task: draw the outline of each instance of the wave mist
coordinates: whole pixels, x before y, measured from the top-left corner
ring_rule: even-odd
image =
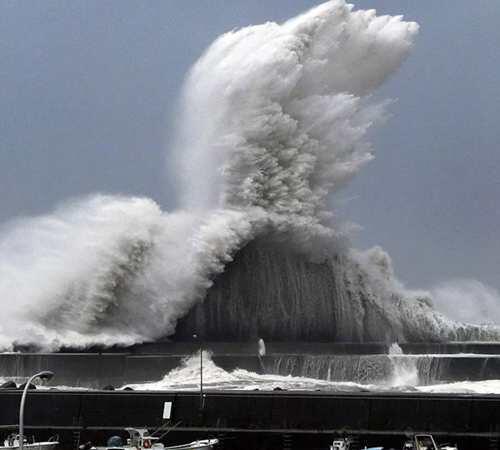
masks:
[[[317,271],[329,272],[316,287],[322,296],[320,312],[331,328],[343,330],[333,337],[367,339],[382,325],[394,337],[410,340],[465,337],[497,338],[496,328],[470,327],[449,321],[433,311],[423,296],[406,292],[393,276],[390,259],[379,247],[363,253],[350,248],[327,204],[328,197],[347,183],[373,156],[366,132],[384,118],[386,103],[373,103],[371,94],[399,67],[410,51],[419,26],[398,16],[377,16],[374,10],[361,11],[340,0],[328,2],[282,24],[268,23],[229,32],[218,38],[194,65],[186,79],[181,101],[179,130],[173,150],[179,189],[179,211],[165,213],[150,199],[97,196],[66,204],[47,216],[21,220],[5,225],[0,233],[0,294],[8,320],[0,325],[0,347],[9,348],[16,343],[34,343],[46,347],[125,344],[150,340],[174,334],[177,321],[198,304],[229,262],[250,242],[277,242],[285,252],[257,269],[269,274],[271,269],[287,274],[290,284],[304,279],[304,287],[310,285]],[[317,305],[299,285],[293,298],[300,305],[289,327],[300,329]],[[238,298],[220,297],[220,308],[237,308]],[[299,264],[307,271],[300,275],[292,265]],[[279,321],[281,317],[273,312],[268,320]],[[268,296],[270,305],[283,305]],[[272,293],[273,279],[261,278],[269,283]]]

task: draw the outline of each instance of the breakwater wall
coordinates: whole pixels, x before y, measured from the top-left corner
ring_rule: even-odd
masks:
[[[490,354],[496,347],[483,346],[481,354],[457,354],[452,352],[423,355],[410,353],[406,355],[387,355],[388,346],[384,344],[316,344],[309,343],[267,344],[267,354],[262,358],[257,357],[256,343],[238,345],[227,343],[206,343],[205,348],[210,352],[216,365],[228,371],[240,368],[253,372],[307,377],[335,381],[352,381],[360,383],[377,383],[389,379],[400,368],[414,370],[419,384],[430,384],[466,380],[475,381],[500,378],[500,355]],[[168,372],[182,364],[183,359],[197,352],[196,344],[174,344],[138,346],[130,349],[91,353],[0,353],[0,377],[21,380],[41,370],[54,370],[57,374],[57,385],[98,389],[111,385],[118,387],[127,384],[157,381],[163,378]],[[453,345],[449,344],[441,350],[453,350]],[[461,343],[455,348],[464,348]]]
[[[113,353],[104,354],[94,353],[76,354],[36,353],[34,354],[0,354],[0,377],[20,380],[40,371],[45,370],[51,370],[57,373],[57,378],[53,382],[59,386],[81,387],[95,389],[99,389],[109,385],[118,387],[131,383],[138,383],[161,380],[170,370],[180,366],[186,355],[141,355]],[[215,364],[227,370],[232,370],[239,366],[258,373],[261,369],[258,357],[251,355],[229,355],[212,356]]]
[[[265,358],[265,372],[274,374],[321,379],[331,381],[350,381],[364,384],[379,383],[390,380],[399,373],[405,372],[414,376],[414,383],[421,385],[428,385],[445,382],[464,381],[477,381],[500,378],[500,356],[478,355],[457,356],[453,355],[313,355],[296,354],[292,355],[271,355]]]
[[[176,425],[177,440],[194,436],[229,437],[237,441],[231,443],[231,448],[254,448],[256,436],[280,439],[285,435],[302,442],[311,442],[310,449],[322,442],[326,442],[335,435],[353,434],[369,440],[395,440],[415,432],[431,432],[441,440],[462,442],[461,450],[486,448],[497,449],[495,442],[500,436],[500,396],[417,394],[379,394],[367,393],[347,394],[315,392],[263,392],[225,391],[205,393],[201,403],[198,392],[90,392],[44,391],[30,391],[25,416],[25,422],[28,430],[46,433],[63,433],[66,449],[77,432],[80,440],[92,439],[129,426],[154,429],[165,424],[163,414],[165,402],[170,402],[172,406],[170,422]],[[17,426],[20,391],[0,391],[0,431],[7,432]]]
[[[266,341],[265,345],[268,354],[332,354],[337,355],[344,354],[349,355],[388,354],[393,342],[327,342],[289,341]],[[431,342],[415,343],[399,342],[398,344],[405,354],[483,354],[500,355],[500,342],[449,342],[443,343]],[[90,347],[83,351],[72,348],[61,349],[58,353],[114,353],[188,355],[197,351],[200,344],[191,338],[191,342],[180,342],[162,341],[139,344],[127,347]],[[204,342],[203,347],[216,355],[225,354],[235,354],[256,355],[258,351],[257,339],[250,341],[235,342],[215,341]],[[28,348],[20,348],[19,352],[29,352]]]

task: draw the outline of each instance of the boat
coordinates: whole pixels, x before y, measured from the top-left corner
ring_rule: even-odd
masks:
[[[80,446],[80,450],[145,450],[211,450],[219,443],[219,439],[209,439],[199,440],[184,444],[170,446],[166,446],[159,442],[160,437],[154,436],[149,433],[148,429],[142,428],[125,428],[129,435],[124,444],[122,437],[118,436],[113,436],[109,438],[106,446]]]
[[[348,438],[344,438],[340,439],[337,439],[333,440],[332,445],[330,445],[330,450],[350,450],[351,446],[351,440]]]
[[[455,445],[447,444],[437,445],[432,435],[430,434],[416,434],[410,439],[405,442],[403,446],[403,450],[458,450],[458,447]]]
[[[359,437],[352,435],[347,437],[334,439],[330,446],[330,450],[356,450],[360,449]],[[366,449],[366,446],[364,450],[374,450],[372,449]]]
[[[33,439],[30,443],[26,437],[24,437],[24,441],[23,448],[29,450],[53,450],[59,443],[57,437],[52,437],[47,441],[37,442]],[[10,434],[4,441],[4,445],[0,447],[1,450],[12,449],[19,449],[20,445],[19,434]]]

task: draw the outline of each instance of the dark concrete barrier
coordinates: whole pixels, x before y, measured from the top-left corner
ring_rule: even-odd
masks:
[[[464,353],[491,354],[500,355],[500,342],[450,342],[446,343],[401,343],[400,345],[404,352],[410,354],[449,354]]]
[[[185,355],[151,355],[114,353],[58,354],[28,354],[12,353],[10,354],[0,354],[0,377],[22,379],[43,370],[53,370],[58,376],[52,381],[52,385],[98,389],[108,385],[118,387],[128,384],[161,380],[171,370],[180,366]],[[233,370],[238,367],[257,372],[261,370],[260,360],[256,355],[234,354],[213,356],[214,363],[226,370]]]
[[[178,425],[168,437],[169,444],[184,443],[196,438],[217,437],[222,439],[222,449],[326,449],[333,436],[349,434],[360,437],[360,442],[390,446],[400,448],[405,435],[415,432],[431,432],[442,442],[458,442],[460,450],[498,449],[500,434],[500,396],[465,396],[378,394],[333,394],[318,392],[206,392],[201,411],[199,392],[129,392],[117,391],[86,392],[42,391],[30,391],[27,401],[25,419],[27,432],[43,438],[56,433],[60,435],[63,449],[75,448],[75,444],[89,440],[102,444],[112,434],[126,435],[122,429],[128,426],[154,429],[166,423],[163,417],[164,402],[172,402],[172,416],[169,423]],[[2,436],[17,428],[20,391],[0,391],[0,432]]]
[[[304,433],[331,432],[343,430],[366,433],[403,433],[410,430],[459,435],[500,436],[500,396],[397,394],[333,394],[321,392],[255,392],[235,391],[206,393],[203,402],[203,409],[200,414],[200,395],[194,392],[163,392],[113,391],[73,392],[51,390],[47,391],[38,390],[29,393],[25,419],[26,425],[49,428],[119,428],[129,426],[145,426],[153,428],[165,422],[162,417],[164,402],[172,402],[172,420],[181,424],[183,428],[203,428],[215,431],[230,430],[294,431]],[[17,424],[20,391],[2,391],[0,395],[0,426]]]
[[[290,354],[294,353],[309,354],[381,354],[388,353],[392,342],[367,342],[363,343],[351,342],[323,342],[289,341],[280,342],[270,341],[265,343],[268,353],[277,353]],[[440,343],[428,342],[426,343],[399,343],[404,352],[410,354],[445,354],[468,353],[491,354],[500,355],[500,342],[456,342]],[[194,353],[199,349],[199,342],[177,342],[165,341],[139,344],[128,347],[90,347],[84,353],[116,353],[139,354],[159,354],[186,355]],[[213,341],[203,343],[204,347],[215,354],[247,354],[256,355],[258,351],[257,340],[242,342],[223,342]],[[80,353],[79,349],[63,349],[58,353]]]
[[[90,388],[98,389],[108,385],[119,387],[126,384],[159,381],[171,370],[181,365],[184,355],[175,354],[107,353],[10,353],[0,355],[0,377],[23,379],[41,370],[53,370],[58,376],[52,381],[52,385]],[[214,353],[212,359],[217,366],[229,371],[240,368],[259,373],[269,373],[327,379],[328,375],[334,381],[379,382],[387,379],[392,375],[393,366],[397,365],[397,359],[391,359],[386,355],[296,354],[269,353],[261,359],[255,354],[245,353]],[[469,380],[474,381],[500,378],[500,357],[496,355],[472,356],[461,356],[447,355],[415,357],[414,361],[418,370],[420,384]]]

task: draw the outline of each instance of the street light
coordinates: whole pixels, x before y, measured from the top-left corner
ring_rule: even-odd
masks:
[[[28,390],[30,385],[36,378],[40,378],[42,380],[50,380],[54,375],[54,373],[50,371],[43,371],[36,374],[29,378],[25,385],[21,399],[19,415],[19,450],[23,450],[24,446],[24,412],[25,402]]]

